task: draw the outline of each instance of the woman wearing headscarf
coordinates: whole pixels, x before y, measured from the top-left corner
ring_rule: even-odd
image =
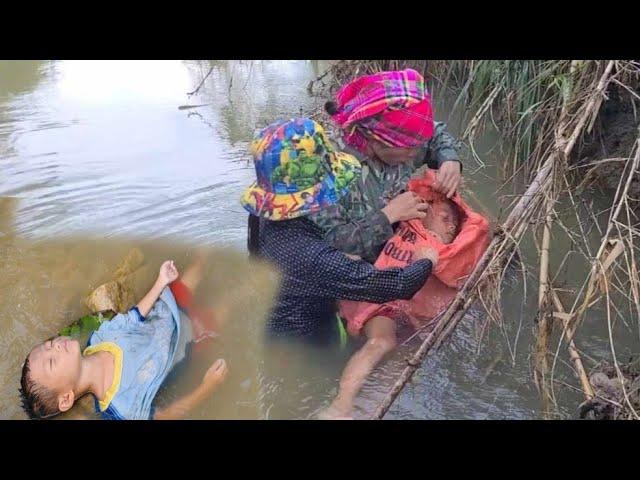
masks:
[[[400,221],[424,217],[424,206],[414,194],[404,190],[413,172],[425,164],[438,170],[435,188],[450,198],[456,192],[461,180],[461,163],[455,149],[455,140],[447,133],[445,124],[433,121],[431,98],[425,86],[423,77],[415,70],[407,69],[400,71],[383,72],[359,77],[339,90],[335,101],[327,102],[325,108],[341,131],[343,140],[346,146],[344,150],[358,158],[362,165],[362,173],[348,193],[335,205],[312,215],[312,219],[322,230],[326,238],[334,247],[373,263],[386,242],[393,234],[393,225]]]

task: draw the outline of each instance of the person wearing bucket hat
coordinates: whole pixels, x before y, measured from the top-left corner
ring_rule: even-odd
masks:
[[[310,213],[321,211],[334,205],[345,195],[360,173],[360,164],[353,156],[336,151],[328,139],[321,125],[310,119],[300,118],[275,123],[259,132],[251,145],[257,180],[242,194],[241,203],[250,215],[250,222],[258,223],[257,243],[252,250],[277,268],[282,275],[280,290],[267,323],[267,332],[271,338],[294,337],[306,339],[316,343],[326,343],[335,338],[336,299],[348,299],[382,303],[390,300],[411,298],[424,284],[437,260],[434,250],[418,251],[414,263],[404,268],[377,269],[365,261],[353,259],[329,245],[323,238],[321,229],[307,218]]]
[[[251,145],[251,152],[254,156],[257,180],[244,193],[241,200],[242,205],[253,215],[271,220],[283,220],[292,219],[318,211],[337,202],[338,198],[347,193],[350,185],[360,173],[360,164],[353,156],[335,151],[327,139],[321,126],[308,118],[278,122],[261,131],[258,137]]]
[[[456,151],[457,141],[447,132],[445,123],[434,122],[430,96],[425,86],[423,77],[415,70],[407,69],[361,76],[340,89],[334,101],[327,102],[325,108],[341,131],[343,140],[346,145],[345,151],[359,158],[362,164],[362,173],[347,195],[332,207],[314,213],[311,218],[323,231],[327,240],[335,247],[347,253],[355,255],[373,263],[388,239],[394,234],[393,225],[400,221],[424,217],[423,206],[412,193],[405,191],[408,180],[417,168],[425,164],[438,170],[436,188],[449,197],[454,194],[460,182],[461,163]]]

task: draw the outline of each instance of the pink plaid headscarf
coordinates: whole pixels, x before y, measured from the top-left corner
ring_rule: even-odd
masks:
[[[345,142],[362,152],[366,150],[367,140],[363,133],[367,133],[379,141],[391,147],[409,148],[422,145],[433,136],[433,116],[430,96],[425,87],[423,77],[412,68],[400,71],[383,72],[360,77],[340,89],[336,98],[338,103],[328,102],[326,108],[334,120],[343,130]]]

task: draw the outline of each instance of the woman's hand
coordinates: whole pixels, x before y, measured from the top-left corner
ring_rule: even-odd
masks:
[[[460,163],[457,161],[449,160],[444,162],[443,162],[438,171],[436,177],[436,182],[434,186],[435,189],[450,198],[454,195],[462,180],[460,167]]]
[[[425,218],[425,212],[428,208],[428,204],[422,201],[422,200],[419,196],[412,192],[405,192],[392,199],[382,210],[391,224],[395,223],[399,221],[410,220],[417,218]]]

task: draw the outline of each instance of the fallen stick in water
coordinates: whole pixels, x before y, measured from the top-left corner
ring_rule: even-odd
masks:
[[[562,321],[564,328],[563,334],[568,344],[569,354],[581,383],[582,390],[587,401],[592,399],[594,396],[594,392],[583,364],[578,350],[575,344],[569,324],[571,317],[567,313],[558,295],[554,289],[551,289],[550,291],[555,308],[558,312],[554,312],[554,316]]]
[[[207,104],[189,105],[181,105],[177,108],[180,110],[184,110],[197,108],[211,105],[213,104],[209,103]]]
[[[567,125],[564,118],[560,118],[557,135],[563,138],[562,147],[552,151],[527,189],[509,215],[469,277],[431,333],[427,337],[412,357],[407,360],[407,365],[398,379],[374,412],[370,419],[382,419],[399,394],[421,364],[427,353],[434,347],[439,347],[455,328],[477,296],[481,283],[489,277],[490,267],[500,266],[509,256],[510,251],[523,235],[534,212],[551,185],[553,166],[559,163],[565,164],[573,148],[590,118],[599,110],[603,94],[612,76],[614,61],[609,61],[602,76],[584,108],[576,117],[578,118],[571,136],[567,138],[562,135]]]

